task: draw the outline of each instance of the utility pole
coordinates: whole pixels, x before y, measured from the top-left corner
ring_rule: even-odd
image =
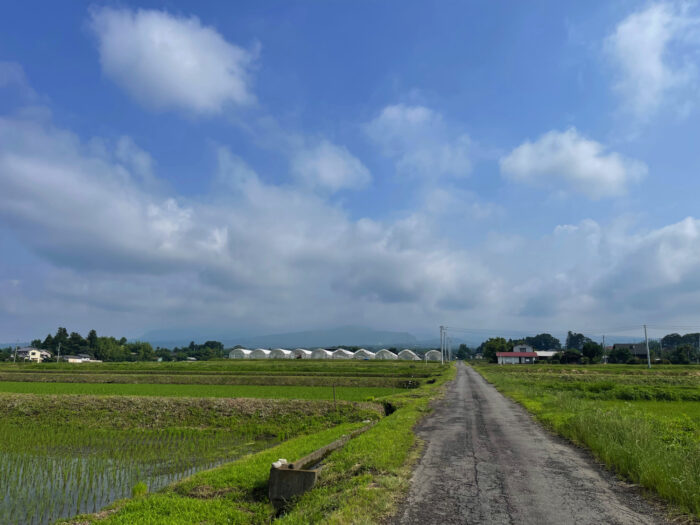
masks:
[[[607,358],[605,350],[605,335],[603,335],[602,338],[602,354],[605,364],[607,364]]]
[[[644,326],[644,332],[646,349],[648,365],[648,368],[651,368],[650,354],[649,347],[647,332],[647,327],[645,323]]]
[[[440,334],[441,356],[441,363],[444,364],[444,360],[445,356],[444,354],[445,350],[445,328],[442,324],[440,327]]]
[[[59,341],[57,352],[57,362],[60,362],[60,356],[61,344]]]

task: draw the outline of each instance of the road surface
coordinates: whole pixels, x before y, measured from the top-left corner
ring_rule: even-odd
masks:
[[[637,491],[616,480],[614,476],[595,463],[588,454],[546,431],[530,417],[523,408],[503,396],[477,373],[459,362],[456,380],[449,385],[446,396],[418,428],[418,435],[426,441],[426,450],[413,476],[410,494],[394,520],[395,524],[518,524],[557,525],[580,524],[667,524],[661,514],[645,501]]]

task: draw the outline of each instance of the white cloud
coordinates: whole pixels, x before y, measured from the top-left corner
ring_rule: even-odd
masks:
[[[696,92],[694,88],[696,73],[695,63],[697,50],[698,18],[689,15],[687,4],[663,3],[654,3],[631,14],[619,23],[612,34],[608,36],[605,42],[606,51],[619,70],[614,88],[622,97],[624,107],[639,118],[646,118],[655,112],[670,95],[674,94],[684,99],[688,96],[695,98]],[[677,100],[683,106],[688,100]]]
[[[292,171],[306,186],[317,187],[329,190],[333,192],[346,188],[355,189],[364,187],[372,180],[368,169],[344,147],[337,146],[324,139],[313,147],[299,150],[292,159]]]
[[[62,273],[59,286],[54,278],[45,283],[42,296],[55,312],[78,311],[88,303],[100,311],[126,312],[137,327],[160,318],[172,325],[199,321],[249,329],[266,321],[265,331],[328,323],[365,322],[372,324],[392,317],[405,324],[409,312],[424,322],[442,308],[462,310],[489,303],[499,285],[486,266],[464,251],[453,250],[424,229],[425,223],[417,216],[407,223],[349,219],[343,209],[300,187],[265,184],[250,167],[224,149],[220,150],[218,186],[210,196],[196,199],[161,194],[146,187],[135,171],[141,169],[144,152],[128,140],[98,147],[47,123],[0,118],[0,228],[10,230],[18,241]],[[384,312],[385,305],[392,305],[392,312]]]
[[[214,28],[204,25],[195,17],[181,17],[160,11],[119,9],[103,7],[91,10],[90,26],[97,37],[101,64],[104,74],[118,84],[143,105],[157,110],[176,109],[198,114],[213,114],[221,112],[226,105],[244,106],[253,103],[255,98],[251,91],[251,69],[256,53],[227,42]]]
[[[395,160],[398,172],[429,178],[437,178],[443,176],[462,177],[468,175],[471,170],[470,149],[470,140],[467,134],[457,132],[445,123],[441,115],[424,106],[410,106],[399,104],[385,107],[376,118],[366,125],[366,129],[369,136],[381,149],[385,155]]]
[[[647,166],[642,162],[626,158],[615,152],[608,152],[602,144],[580,135],[574,127],[562,132],[553,130],[544,134],[534,142],[526,141],[500,160],[501,173],[512,180],[542,186],[546,188],[572,190],[583,194],[593,199],[614,196],[623,194],[630,183],[637,181],[647,173]]]

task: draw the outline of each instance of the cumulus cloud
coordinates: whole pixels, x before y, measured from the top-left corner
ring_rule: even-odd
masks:
[[[637,181],[647,173],[647,166],[642,162],[627,158],[615,152],[608,152],[604,145],[580,135],[574,127],[562,132],[554,130],[546,133],[534,142],[526,141],[500,160],[501,173],[512,180],[542,186],[547,188],[569,190],[581,193],[593,199],[620,195],[625,192],[630,183]]]
[[[639,117],[646,118],[656,111],[670,94],[681,95],[680,105],[687,103],[686,96],[695,97],[696,89],[685,91],[695,85],[696,74],[695,59],[697,52],[699,19],[689,13],[687,4],[664,3],[654,3],[631,14],[619,23],[605,41],[605,48],[609,56],[618,69],[614,88],[622,97],[625,108]]]
[[[97,37],[101,66],[105,75],[116,83],[143,105],[157,110],[176,109],[197,114],[217,114],[227,105],[244,106],[253,103],[255,99],[251,87],[251,69],[257,53],[229,43],[212,27],[203,25],[196,17],[180,17],[163,11],[119,9],[103,7],[91,9],[90,27]]]
[[[293,172],[306,186],[317,187],[334,192],[345,188],[354,189],[366,186],[371,180],[370,171],[344,147],[337,146],[323,139],[316,146],[300,150],[293,157],[291,163]]]
[[[470,149],[470,140],[468,135],[454,130],[446,123],[440,114],[424,106],[412,106],[399,104],[386,106],[377,117],[367,124],[366,129],[368,135],[380,148],[383,153],[394,160],[398,171],[405,174],[431,178],[437,178],[443,176],[462,177],[468,175],[471,170]]]
[[[353,220],[340,208],[304,188],[266,184],[248,165],[225,149],[219,151],[218,189],[207,197],[192,199],[150,191],[136,171],[152,168],[146,153],[127,139],[95,147],[71,133],[42,122],[0,118],[0,224],[9,228],[21,243],[67,275],[46,285],[45,293],[56,300],[86,302],[103,311],[157,311],[191,323],[198,315],[220,323],[260,324],[260,319],[273,315],[267,328],[293,328],[296,322],[346,322],[347,318],[371,320],[390,304],[398,320],[409,311],[426,318],[441,308],[466,309],[490,302],[499,281],[490,276],[489,268],[464,251],[454,250],[422,232],[419,218],[412,224],[378,222],[367,219]]]

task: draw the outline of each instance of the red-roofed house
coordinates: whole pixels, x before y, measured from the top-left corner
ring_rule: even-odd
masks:
[[[497,352],[498,364],[533,364],[537,357],[537,352]]]

